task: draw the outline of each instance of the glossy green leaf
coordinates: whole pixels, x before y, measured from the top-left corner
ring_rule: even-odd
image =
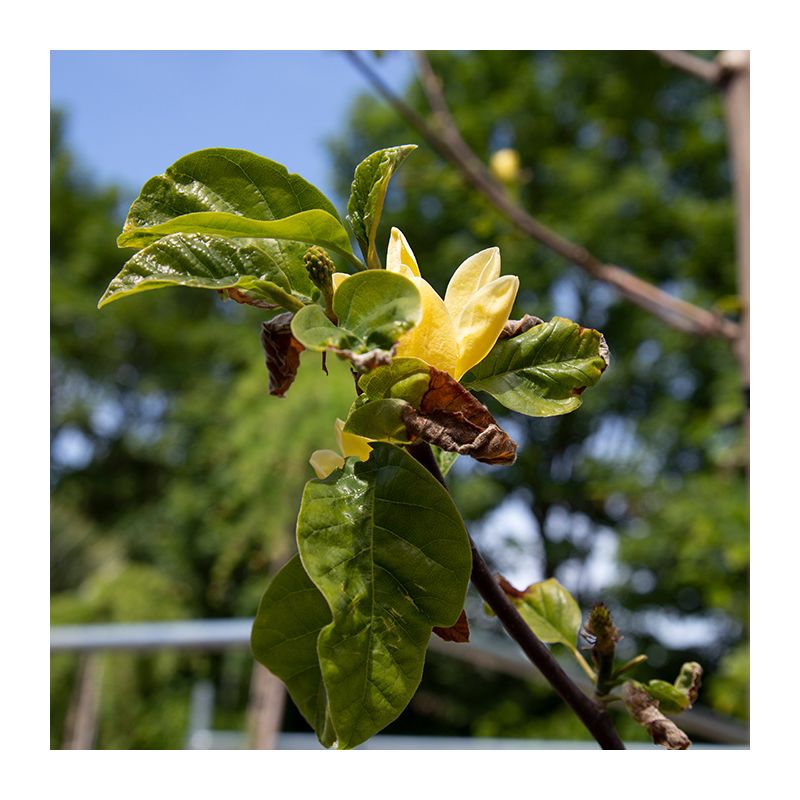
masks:
[[[111,282],[99,302],[99,307],[132,294],[172,286],[181,286],[218,290],[235,288],[257,300],[282,306],[290,311],[303,308],[303,300],[292,293],[291,276],[284,270],[281,257],[259,246],[194,234],[173,234],[157,241],[135,254]]]
[[[359,380],[359,386],[368,398],[375,400],[398,398],[406,401],[415,407],[419,407],[423,396],[428,391],[430,384],[431,367],[421,359],[403,357],[393,359],[391,364],[381,367],[361,376]]]
[[[470,389],[489,393],[508,408],[532,416],[552,416],[570,412],[581,406],[581,394],[587,388],[597,383],[608,364],[608,352],[602,335],[596,330],[584,328],[569,320],[555,316],[550,322],[539,324],[516,336],[499,340],[486,357],[462,378],[462,383]]]
[[[376,441],[383,441],[403,445],[411,443],[412,439],[407,430],[403,412],[409,407],[406,402],[398,398],[378,400],[371,400],[365,395],[361,395],[352,405],[345,422],[344,431]]]
[[[530,586],[524,591],[523,596],[510,598],[515,605],[523,618],[541,640],[548,643],[561,643],[574,652],[577,648],[577,640],[581,622],[581,613],[578,604],[569,592],[554,577]]]
[[[273,579],[262,598],[251,634],[251,648],[256,659],[285,683],[294,703],[315,731],[321,743],[329,748],[335,740],[335,735],[331,726],[327,698],[317,655],[317,640],[320,632],[332,619],[328,604],[307,575],[298,556],[294,556]]]
[[[356,169],[348,203],[348,219],[369,268],[381,268],[381,262],[376,249],[375,241],[388,185],[391,177],[406,157],[416,149],[416,145],[405,145],[382,149],[372,154],[362,161]]]
[[[431,448],[436,462],[443,477],[446,477],[460,455],[455,452],[448,452],[432,444]]]
[[[317,305],[308,306],[297,313],[292,324],[293,335],[308,349],[318,351],[330,349],[362,353],[377,349],[390,350],[402,334],[416,325],[421,317],[421,302],[418,289],[410,280],[398,274],[384,271],[367,271],[352,276],[339,287],[334,296],[333,309],[339,321],[335,326]]]
[[[331,717],[340,748],[353,748],[386,726],[403,711],[420,683],[425,653],[433,628],[454,625],[463,607],[472,564],[467,534],[459,514],[446,490],[406,452],[390,445],[375,442],[368,462],[352,458],[325,480],[311,480],[305,487],[297,528],[299,552],[309,576],[327,600],[334,620],[319,634],[318,651]]]
[[[224,212],[201,212],[182,215],[157,225],[126,230],[118,238],[117,242],[120,247],[144,247],[166,235],[177,233],[205,234],[231,239],[262,239],[285,240],[318,245],[340,254],[360,268],[360,263],[353,255],[347,233],[340,221],[325,211],[314,209],[275,220],[259,220]]]

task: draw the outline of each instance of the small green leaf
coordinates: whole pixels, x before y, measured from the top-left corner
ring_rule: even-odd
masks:
[[[687,694],[666,681],[655,679],[650,680],[648,684],[643,686],[644,689],[648,694],[659,702],[659,708],[666,713],[678,713],[690,707],[689,698]]]
[[[443,477],[446,477],[452,467],[460,455],[455,452],[448,452],[432,444],[431,448],[440,471]]]
[[[418,289],[412,282],[399,274],[383,271],[368,271],[353,275],[341,285],[334,296],[333,309],[339,321],[338,327],[330,321],[319,306],[311,305],[296,313],[292,326],[293,335],[308,349],[318,351],[329,349],[362,353],[377,349],[390,350],[402,334],[416,325],[421,317],[421,301]]]
[[[354,748],[394,720],[408,704],[420,682],[427,647],[433,627],[451,627],[462,611],[471,568],[471,555],[467,534],[460,516],[447,492],[422,466],[400,448],[375,442],[368,462],[351,459],[324,481],[310,480],[304,492],[297,529],[299,551],[308,575],[326,598],[334,620],[320,632],[317,648],[332,721],[340,748]]]
[[[596,330],[584,328],[567,319],[555,317],[549,322],[537,325],[516,336],[499,340],[487,356],[462,378],[462,383],[471,390],[486,391],[508,408],[532,416],[552,416],[570,412],[581,406],[581,392],[597,383],[608,364],[608,352],[602,335]]]
[[[326,693],[321,674],[317,652],[317,640],[320,632],[332,619],[328,604],[305,572],[298,556],[294,556],[272,580],[261,601],[251,634],[251,648],[256,659],[285,683],[294,703],[315,731],[321,743],[329,748],[336,739],[331,726]]]
[[[135,254],[111,282],[99,302],[98,307],[136,293],[172,286],[181,286],[216,290],[236,289],[257,300],[295,310],[303,307],[303,299],[293,293],[292,277],[284,267],[280,254],[260,246],[195,234],[172,234],[157,241]]]
[[[375,246],[375,242],[389,180],[406,157],[416,149],[416,145],[404,145],[379,150],[366,158],[356,168],[348,205],[348,219],[369,268],[381,268],[381,262]]]
[[[578,604],[569,592],[554,578],[530,585],[524,592],[509,596],[511,600],[517,608],[520,614],[538,637],[544,642],[564,644],[571,652],[576,652],[578,635],[581,623],[581,613]]]

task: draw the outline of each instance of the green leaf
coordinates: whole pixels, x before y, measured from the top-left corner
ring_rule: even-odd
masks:
[[[552,416],[570,412],[581,406],[581,392],[597,383],[608,364],[608,352],[602,335],[596,330],[584,328],[569,320],[555,316],[550,322],[537,325],[518,335],[498,341],[488,355],[462,378],[462,383],[471,390],[486,391],[508,408],[532,416]]]
[[[318,245],[342,255],[358,267],[362,266],[354,256],[351,249],[348,234],[339,220],[323,210],[313,209],[275,220],[260,220],[224,212],[201,212],[182,215],[157,225],[126,230],[118,237],[117,244],[121,247],[144,247],[164,236],[175,233],[205,234],[231,239],[262,239],[285,240]]]
[[[442,449],[435,445],[431,445],[432,452],[443,477],[446,477],[452,467],[460,455],[455,452],[449,452]]]
[[[577,640],[581,622],[581,613],[578,604],[569,592],[554,577],[544,581],[533,584],[517,596],[510,597],[522,617],[541,640],[548,643],[559,643],[565,645],[572,652],[577,652]]]
[[[111,282],[98,303],[98,307],[136,293],[172,286],[182,286],[215,290],[236,289],[249,296],[252,300],[279,305],[289,310],[303,308],[303,300],[293,293],[292,277],[285,269],[280,254],[255,245],[195,234],[172,234],[157,241],[135,254]]]
[[[655,679],[650,680],[648,684],[643,686],[644,689],[648,694],[659,702],[659,708],[666,713],[678,713],[690,707],[690,702],[687,694],[666,681]]]
[[[261,601],[251,634],[251,648],[256,659],[285,683],[294,703],[315,731],[321,743],[329,748],[335,740],[335,735],[331,726],[326,693],[320,670],[317,648],[318,634],[332,619],[327,603],[306,573],[298,556],[294,556],[272,580]]]
[[[297,313],[292,324],[293,335],[308,349],[318,351],[329,349],[359,353],[364,353],[377,349],[390,350],[402,334],[416,325],[421,317],[421,301],[418,289],[411,281],[399,274],[383,271],[368,271],[353,275],[341,285],[334,295],[333,309],[339,321],[338,326],[330,321],[319,306],[311,304]]]
[[[317,648],[332,720],[340,748],[353,748],[393,721],[407,705],[420,683],[426,650],[433,627],[452,627],[462,610],[471,568],[471,556],[467,534],[460,516],[446,490],[404,450],[382,443],[375,443],[368,462],[351,459],[324,481],[312,480],[305,487],[297,528],[299,552],[309,576],[327,600],[334,620],[320,632]]]
[[[356,168],[347,209],[349,221],[368,266],[372,268],[381,268],[381,262],[375,246],[375,242],[389,180],[406,157],[416,149],[416,145],[404,145],[379,150],[364,159]]]
[[[344,430],[375,441],[382,441],[403,445],[411,443],[413,439],[407,430],[404,415],[408,407],[406,402],[398,398],[393,398],[381,400],[370,400],[366,395],[362,395],[352,404],[345,423]]]

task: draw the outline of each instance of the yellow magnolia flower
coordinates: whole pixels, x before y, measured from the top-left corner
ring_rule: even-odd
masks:
[[[312,453],[309,461],[318,478],[323,479],[327,477],[335,470],[343,467],[345,458],[351,456],[358,456],[361,461],[367,460],[371,451],[368,439],[343,430],[345,422],[337,418],[335,425],[335,432],[340,453],[330,450],[317,450]]]
[[[443,300],[421,275],[416,259],[405,237],[399,229],[393,227],[388,248],[386,269],[403,275],[413,281],[420,292],[422,303],[422,319],[418,325],[399,339],[397,351],[398,357],[417,357],[458,380],[489,353],[508,319],[518,290],[519,280],[516,276],[500,276],[501,267],[499,249],[495,247],[484,250],[466,259],[453,274]],[[349,275],[336,272],[333,276],[334,289],[338,287]]]

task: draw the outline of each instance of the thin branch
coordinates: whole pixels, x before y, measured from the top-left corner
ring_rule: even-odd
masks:
[[[717,85],[721,83],[725,75],[725,69],[715,61],[709,61],[693,55],[686,51],[678,50],[654,50],[653,52],[664,62],[713,85]]]
[[[471,581],[483,599],[492,609],[509,634],[519,645],[529,659],[576,714],[603,749],[625,749],[609,715],[605,710],[583,693],[557,662],[548,649],[538,638],[517,611],[495,579],[475,544],[470,537],[473,562]],[[408,447],[408,452],[447,489],[446,483],[438,467],[429,445],[422,441]]]
[[[494,207],[519,229],[568,261],[575,264],[593,277],[614,287],[627,299],[674,327],[692,334],[736,339],[739,331],[737,324],[693,304],[675,297],[619,267],[603,263],[583,247],[568,240],[544,225],[514,203],[505,190],[463,140],[446,105],[439,81],[423,54],[418,54],[422,84],[434,113],[436,128],[391,90],[372,67],[355,52],[346,51],[346,55],[377,91],[407,123],[419,132],[437,153],[456,167],[466,182],[486,197]]]

